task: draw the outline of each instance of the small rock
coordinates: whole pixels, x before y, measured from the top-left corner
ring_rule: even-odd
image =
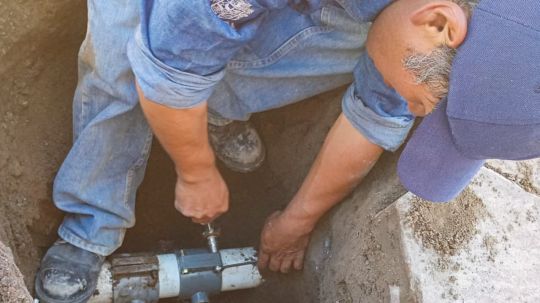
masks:
[[[15,159],[11,162],[10,173],[11,175],[17,178],[19,178],[23,173],[22,167],[19,161]]]
[[[21,100],[19,103],[21,107],[26,108],[29,106],[29,102],[26,100]]]

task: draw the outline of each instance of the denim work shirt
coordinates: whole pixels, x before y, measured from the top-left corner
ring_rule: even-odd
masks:
[[[268,12],[281,9],[289,5],[299,10],[309,12],[331,2],[342,7],[352,17],[359,22],[371,22],[381,10],[393,0],[206,0],[187,1],[147,0],[141,2],[141,22],[128,48],[128,54],[134,74],[145,96],[153,101],[172,108],[190,108],[202,103],[210,97],[217,83],[224,77],[226,65],[241,48],[254,38],[258,29]],[[386,84],[365,51],[353,71],[355,81],[343,98],[343,112],[353,126],[371,141],[387,150],[394,151],[403,143],[413,123],[414,118],[408,110],[405,100]],[[234,4],[233,10],[228,4]]]

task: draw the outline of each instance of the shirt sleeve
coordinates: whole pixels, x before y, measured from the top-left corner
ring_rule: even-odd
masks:
[[[195,106],[210,97],[216,84],[223,78],[225,66],[235,53],[253,37],[267,10],[281,7],[288,4],[286,0],[232,0],[190,1],[146,0],[140,1],[141,10],[140,22],[133,39],[129,42],[127,52],[133,71],[140,87],[146,97],[155,102],[174,108],[187,108]]]
[[[393,151],[397,150],[405,140],[414,122],[414,116],[409,112],[406,101],[394,90],[387,86],[384,82],[382,77],[365,51],[361,56],[357,65],[354,70],[355,81],[349,88],[343,97],[342,104],[343,113],[354,127],[361,133],[371,142],[380,146],[386,150]]]

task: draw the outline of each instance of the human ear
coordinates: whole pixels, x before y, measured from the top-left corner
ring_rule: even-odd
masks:
[[[441,0],[443,1],[434,1],[424,5],[410,15],[410,20],[414,25],[423,27],[426,32],[428,37],[432,40],[434,46],[444,44],[452,48],[457,48],[464,41],[467,31],[467,16],[463,9],[460,6],[453,2]]]

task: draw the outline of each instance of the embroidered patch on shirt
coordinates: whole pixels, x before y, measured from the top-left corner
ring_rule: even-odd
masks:
[[[211,0],[211,8],[216,15],[220,18],[224,20],[231,21],[237,21],[247,17],[254,12],[251,4],[245,0]]]

